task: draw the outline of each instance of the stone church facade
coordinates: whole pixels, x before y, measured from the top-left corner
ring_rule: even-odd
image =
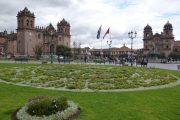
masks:
[[[55,52],[55,49],[57,45],[64,45],[70,47],[71,40],[70,29],[70,24],[64,19],[57,23],[57,29],[55,29],[53,25],[51,23],[46,27],[42,27],[36,26],[35,28],[35,17],[34,13],[30,12],[26,6],[23,10],[18,12],[17,17],[17,33],[12,32],[8,34],[7,31],[1,32],[0,33],[0,51],[1,55],[2,53],[14,55],[27,55],[34,56],[35,54],[34,49],[36,45],[42,45],[43,49],[43,54],[45,55],[49,55],[50,53],[50,48],[52,52]]]
[[[180,53],[180,41],[175,41],[173,33],[173,29],[172,24],[168,22],[164,25],[163,32],[160,33],[162,34],[157,33],[153,34],[153,32],[151,26],[147,25],[144,29],[144,33],[143,42],[144,46],[143,47],[143,52],[145,55],[152,54],[159,54],[163,53],[167,58],[169,54],[174,51],[179,51]]]

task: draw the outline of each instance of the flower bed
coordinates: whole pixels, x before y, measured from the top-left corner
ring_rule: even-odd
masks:
[[[0,68],[0,79],[5,81],[14,83],[18,83],[26,85],[42,87],[50,87],[66,89],[87,89],[100,90],[119,89],[123,89],[143,87],[148,87],[168,84],[172,82],[176,82],[177,78],[173,77],[168,71],[157,69],[152,69],[136,67],[121,66],[117,66],[87,65],[37,65],[39,66],[34,65],[32,66],[24,66],[4,68]]]
[[[62,103],[57,102],[57,98],[52,98],[46,97],[42,96],[44,97],[38,97],[38,100],[36,97],[36,100],[32,100],[27,103],[19,110],[17,112],[16,116],[17,120],[62,120],[73,119],[73,117],[79,115],[79,108],[75,103],[71,101],[67,101],[67,105],[67,106],[60,106],[62,105],[66,105],[64,102],[66,102],[61,98],[60,98]],[[48,104],[48,102],[51,102],[51,104]],[[54,109],[49,109],[49,108],[53,108]]]

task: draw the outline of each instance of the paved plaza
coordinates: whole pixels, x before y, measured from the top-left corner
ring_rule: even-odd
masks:
[[[179,70],[180,72],[180,63],[164,63],[166,64],[162,63],[148,63],[147,68],[158,68],[162,69],[175,70]],[[26,62],[23,62],[21,63],[36,64],[42,64],[42,61],[30,61]],[[15,63],[15,61],[11,60],[10,61],[8,60],[1,60],[0,63]],[[87,63],[81,62],[83,63],[79,62],[81,63],[73,62],[71,62],[70,64],[95,64],[96,63]],[[98,65],[116,65],[111,63],[111,64],[108,63],[108,62],[104,64],[103,63],[101,64],[96,64]],[[53,62],[53,64],[59,64],[58,62]],[[19,64],[22,62],[18,62],[16,62]],[[62,64],[64,64],[63,62],[59,63]],[[130,66],[130,63],[127,65]],[[136,66],[135,64],[132,66]],[[139,65],[137,66],[139,67],[141,66]],[[65,63],[66,64],[69,64],[69,63]]]
[[[179,68],[180,64],[180,62],[178,65],[177,63],[173,64],[169,64],[157,63],[148,63],[148,68],[158,68],[172,70],[179,70],[180,72],[180,66]]]

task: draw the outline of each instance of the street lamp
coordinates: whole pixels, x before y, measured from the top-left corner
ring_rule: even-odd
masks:
[[[109,64],[110,62],[110,50],[112,42],[112,40],[108,41],[107,39],[107,44],[109,47]]]
[[[128,36],[131,40],[131,67],[133,64],[133,60],[132,62],[133,57],[132,52],[133,54],[133,49],[132,51],[133,47],[133,39],[136,38],[137,34],[137,32],[135,30],[134,32],[132,31],[128,33]]]

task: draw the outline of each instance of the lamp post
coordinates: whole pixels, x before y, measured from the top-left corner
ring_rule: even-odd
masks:
[[[109,65],[110,63],[110,50],[112,42],[112,40],[108,41],[107,39],[107,44],[109,47]]]
[[[133,48],[133,39],[136,38],[137,34],[137,32],[135,30],[134,32],[132,31],[128,33],[128,36],[131,40],[131,66],[133,66],[133,60],[132,62],[133,58],[133,54],[132,56],[133,50],[132,51]]]

